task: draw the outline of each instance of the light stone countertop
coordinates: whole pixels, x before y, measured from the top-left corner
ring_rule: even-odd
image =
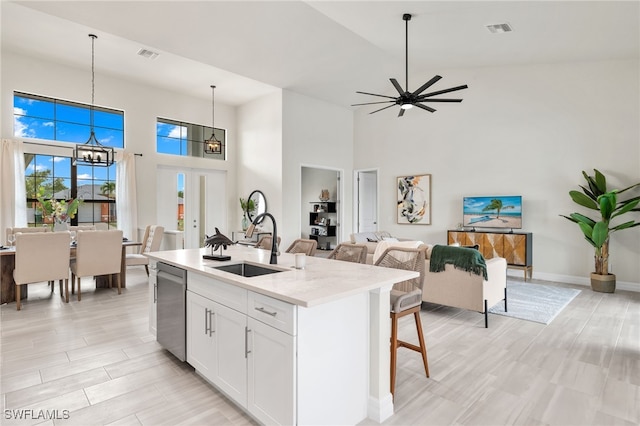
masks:
[[[190,249],[145,253],[147,257],[197,273],[293,304],[305,307],[311,307],[336,300],[366,291],[373,290],[419,276],[417,272],[401,270],[307,256],[305,268],[300,270],[294,269],[294,255],[285,252],[278,256],[278,265],[269,265],[270,251],[236,245],[224,250],[222,254],[232,256],[230,261],[203,260],[202,255],[211,253],[210,248]],[[253,277],[243,277],[235,274],[214,269],[214,267],[243,262],[243,261],[282,270],[283,272]]]

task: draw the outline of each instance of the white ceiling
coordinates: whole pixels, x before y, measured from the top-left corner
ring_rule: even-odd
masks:
[[[447,79],[447,69],[617,59],[640,59],[640,2],[633,1],[266,1],[1,1],[2,51],[15,51],[90,70],[90,33],[96,33],[96,74],[106,73],[203,98],[210,99],[212,83],[216,85],[216,101],[237,106],[281,87],[341,105],[372,101],[371,97],[355,94],[356,90],[393,95],[394,91],[388,79],[392,76],[405,86],[405,26],[402,13],[414,14],[409,26],[409,89],[413,90],[437,73],[445,77],[432,88],[436,90],[466,83]],[[490,34],[484,25],[509,22],[515,31],[505,34]],[[161,53],[158,58],[150,61],[135,54],[141,47]]]

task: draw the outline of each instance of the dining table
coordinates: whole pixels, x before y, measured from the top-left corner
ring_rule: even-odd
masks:
[[[13,278],[13,272],[15,268],[15,246],[8,247],[4,246],[0,249],[0,304],[9,303],[15,301],[15,282]],[[123,239],[122,246],[121,265],[120,276],[122,288],[126,288],[126,254],[129,247],[141,246],[142,242],[136,242]],[[110,287],[110,280],[108,275],[96,277],[96,288],[106,288]],[[21,291],[21,299],[27,298],[28,292],[28,285],[24,285]],[[72,257],[75,255],[75,244],[70,244],[70,253]]]

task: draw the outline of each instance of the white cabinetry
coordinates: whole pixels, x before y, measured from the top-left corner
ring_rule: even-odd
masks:
[[[190,272],[187,284],[187,361],[205,378],[263,424],[357,424],[367,417],[369,387],[367,358],[369,345],[368,293],[359,293],[309,308],[298,306],[196,273]]]
[[[157,302],[157,270],[156,261],[150,259],[149,264],[148,292],[149,312],[149,330],[152,335],[156,336],[157,320],[157,312],[156,308]]]
[[[212,279],[190,274],[187,286],[187,360],[199,373],[264,424],[295,424],[295,337],[282,330],[294,330],[293,321],[295,306],[264,296]],[[251,311],[247,314],[248,305]]]

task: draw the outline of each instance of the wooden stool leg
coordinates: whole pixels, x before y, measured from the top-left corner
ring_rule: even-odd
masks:
[[[75,279],[75,274],[72,273],[71,276],[71,294],[75,294],[75,283],[76,277]]]
[[[81,277],[77,276],[77,300],[80,301],[81,301]]]
[[[144,265],[145,267],[146,273],[149,278],[149,270],[148,265]]]
[[[117,282],[118,295],[119,294],[121,294],[121,274],[119,273],[114,275]]]
[[[395,387],[396,369],[396,357],[398,344],[397,337],[397,321],[398,319],[396,313],[391,312],[391,317],[392,324],[391,331],[391,345],[390,380],[390,391],[393,396],[394,394]]]
[[[15,288],[16,300],[16,304],[17,310],[21,310],[21,298],[20,291],[21,293],[20,287],[21,287],[20,285],[16,285]]]
[[[426,345],[424,339],[421,323],[420,313],[419,311],[414,313],[415,322],[418,334],[420,348],[424,366],[425,367],[426,377],[428,378],[430,377],[429,372],[427,357]]]

